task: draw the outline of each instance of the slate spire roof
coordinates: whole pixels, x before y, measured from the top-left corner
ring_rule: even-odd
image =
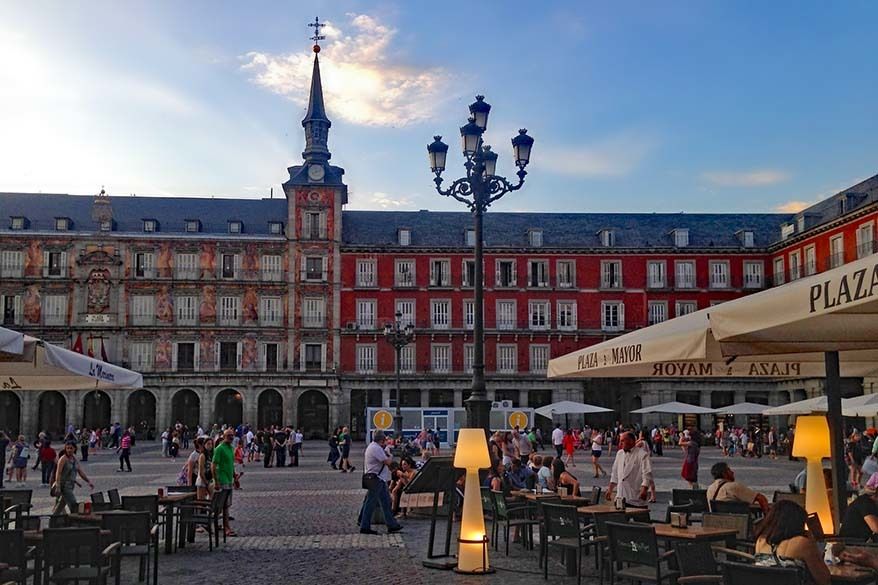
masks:
[[[322,83],[319,66],[319,56],[315,54],[313,67],[308,109],[305,117],[302,122],[303,127],[308,122],[314,120],[320,120],[325,121],[329,126],[331,123],[326,115],[322,87]]]

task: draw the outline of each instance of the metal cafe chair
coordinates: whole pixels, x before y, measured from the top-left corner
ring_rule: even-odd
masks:
[[[577,584],[581,585],[582,579],[582,556],[588,545],[588,537],[580,529],[578,513],[575,506],[556,504],[542,504],[546,537],[546,544],[544,564],[544,579],[548,580],[548,552],[551,547],[556,547],[567,551],[576,550]]]
[[[8,566],[6,570],[0,570],[0,581],[11,581],[21,585],[25,585],[29,577],[34,574],[34,569],[28,568],[28,562],[35,556],[35,549],[27,547],[24,538],[24,532],[20,529],[0,531],[0,562]]]
[[[115,542],[101,550],[100,528],[66,528],[54,529],[50,528],[43,531],[43,583],[50,584],[55,583],[86,582],[90,585],[106,585],[112,562],[118,575],[119,567],[119,543]]]
[[[139,568],[138,581],[143,582],[145,577],[148,584],[150,573],[152,573],[154,585],[157,585],[158,551],[158,525],[151,523],[149,512],[138,512],[117,511],[102,513],[101,520],[102,529],[111,531],[113,541],[120,542],[119,557],[137,557],[139,561]],[[120,580],[120,573],[116,573],[116,585]],[[152,563],[152,572],[149,568]]]
[[[674,556],[673,549],[660,554],[654,526],[648,524],[638,523],[611,523],[607,523],[610,555],[610,584],[613,585],[617,577],[629,579],[638,583],[647,582],[659,585],[665,581],[673,584],[679,573],[669,568],[669,562]]]
[[[721,569],[714,554],[720,552],[727,558],[731,556],[751,562],[755,557],[742,552],[722,547],[712,547],[708,541],[673,541],[672,546],[675,554],[680,575],[677,579],[677,584],[686,585],[694,583],[717,584],[722,583]]]

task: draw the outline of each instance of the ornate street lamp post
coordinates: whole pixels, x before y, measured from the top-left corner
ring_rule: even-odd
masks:
[[[523,185],[534,139],[523,129],[511,140],[517,172],[518,182],[514,184],[504,177],[496,175],[496,163],[498,156],[489,146],[484,145],[482,136],[487,126],[487,120],[491,107],[480,94],[469,108],[471,115],[466,125],[460,128],[466,176],[455,180],[446,190],[442,188],[442,173],[445,169],[448,146],[441,141],[441,136],[434,136],[434,142],[427,147],[431,169],[435,175],[434,180],[438,194],[456,199],[468,207],[474,217],[474,329],[472,394],[465,402],[468,428],[481,428],[489,433],[491,403],[487,396],[484,372],[483,275],[483,215],[491,204],[509,192],[520,189]]]
[[[385,340],[394,347],[396,355],[396,364],[395,373],[396,377],[394,426],[395,432],[395,438],[398,442],[402,437],[403,420],[400,407],[400,379],[401,353],[402,349],[413,341],[414,337],[414,327],[412,323],[408,323],[403,326],[401,320],[403,316],[401,312],[396,312],[394,322],[385,324],[384,331]]]

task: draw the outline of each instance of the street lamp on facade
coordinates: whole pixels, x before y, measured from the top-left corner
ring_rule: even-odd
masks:
[[[518,178],[517,183],[512,183],[504,177],[496,175],[497,154],[484,144],[482,135],[486,129],[491,107],[480,94],[469,108],[471,115],[467,124],[460,128],[466,176],[454,180],[446,190],[442,188],[443,180],[441,176],[446,166],[448,146],[441,141],[441,136],[434,136],[434,142],[427,146],[431,170],[435,175],[434,180],[438,194],[456,199],[468,207],[474,217],[474,328],[472,393],[465,402],[467,413],[467,427],[490,431],[490,417],[491,403],[487,396],[484,372],[483,275],[483,215],[491,204],[507,193],[520,189],[523,185],[534,139],[523,129],[511,140]]]
[[[400,406],[400,382],[401,352],[404,347],[412,343],[414,336],[414,327],[412,323],[402,324],[402,312],[396,312],[394,322],[386,323],[384,329],[385,340],[394,347],[396,356],[396,366],[395,371],[396,377],[394,425],[395,433],[395,439],[398,441],[402,439],[402,416]]]

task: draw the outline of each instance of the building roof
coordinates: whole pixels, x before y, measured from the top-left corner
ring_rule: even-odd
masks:
[[[287,222],[287,200],[283,196],[273,199],[236,199],[167,197],[111,196],[109,200],[113,210],[114,232],[129,233],[143,233],[143,219],[155,219],[158,223],[158,233],[184,234],[186,220],[200,220],[202,233],[218,235],[229,233],[228,221],[242,221],[242,235],[270,235],[268,222]],[[10,231],[9,217],[19,216],[27,218],[29,224],[28,231],[55,231],[55,218],[65,217],[73,221],[69,231],[97,231],[97,222],[92,219],[94,196],[60,194],[0,193],[0,232]]]
[[[602,248],[599,232],[606,229],[613,230],[616,248],[672,248],[674,244],[672,230],[688,229],[690,248],[714,248],[739,249],[743,247],[738,231],[753,230],[755,247],[765,247],[780,238],[780,225],[794,217],[790,214],[589,213],[514,213],[490,212],[484,216],[485,246],[492,248],[520,248],[529,246],[528,231],[542,230],[543,248]],[[396,245],[400,228],[411,229],[411,247],[463,247],[467,229],[472,229],[472,215],[466,212],[450,212],[344,211],[342,240],[345,245],[366,247]]]
[[[834,195],[804,209],[796,214],[794,218],[790,220],[796,222],[796,235],[820,225],[828,223],[859,208],[878,202],[878,174],[839,192]],[[800,221],[803,225],[799,226]]]

